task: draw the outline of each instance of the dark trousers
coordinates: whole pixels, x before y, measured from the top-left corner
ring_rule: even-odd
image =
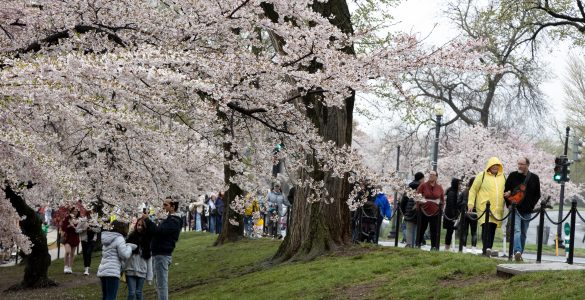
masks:
[[[115,300],[116,298],[117,293],[119,285],[119,278],[117,277],[100,277],[102,290],[102,300]]]
[[[425,231],[426,231],[427,227],[430,227],[430,231],[431,247],[437,250],[439,249],[439,234],[438,230],[439,220],[440,220],[439,215],[431,216],[427,216],[423,213],[420,217],[420,225],[418,229],[417,240],[417,247],[420,247],[420,242],[423,240]]]
[[[91,263],[91,257],[94,247],[94,241],[93,240],[89,241],[81,241],[83,258],[84,263],[84,267],[90,267]]]
[[[446,229],[445,244],[446,245],[451,245],[452,241],[452,238],[454,230],[452,226],[451,228]]]
[[[491,223],[485,223],[481,225],[482,227],[482,240],[483,244],[482,253],[484,254],[486,253],[486,249],[492,249],[493,247],[493,243],[497,226],[497,224],[493,223],[489,222]]]
[[[381,226],[383,222],[383,218],[382,216],[378,216],[376,224],[376,236],[374,238],[374,244],[378,244],[378,238],[379,240]]]
[[[477,221],[471,220],[466,217],[462,219],[464,224],[460,224],[460,230],[463,230],[461,244],[466,247],[467,245],[467,241],[469,230],[471,233],[472,238],[471,243],[472,247],[476,247],[478,239],[477,236]]]
[[[219,234],[221,233],[222,229],[222,217],[223,216],[220,215],[216,216],[216,233]]]

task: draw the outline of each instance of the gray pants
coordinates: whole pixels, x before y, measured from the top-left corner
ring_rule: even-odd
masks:
[[[417,231],[417,226],[416,222],[410,221],[405,221],[406,227],[406,236],[405,234],[406,240],[406,246],[409,247],[413,247],[415,246],[415,242]]]

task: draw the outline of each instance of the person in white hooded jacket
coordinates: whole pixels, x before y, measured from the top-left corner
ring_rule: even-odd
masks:
[[[101,236],[102,248],[102,257],[97,274],[101,281],[102,293],[102,299],[105,300],[116,299],[117,292],[119,285],[122,267],[131,255],[133,250],[137,248],[137,244],[126,243],[125,236],[128,230],[128,225],[129,224],[117,221],[113,221],[111,231],[104,231]]]

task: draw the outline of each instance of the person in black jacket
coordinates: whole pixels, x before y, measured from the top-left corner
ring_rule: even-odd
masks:
[[[520,185],[525,184],[526,186],[524,197],[516,207],[514,233],[514,255],[516,261],[521,261],[526,239],[526,233],[529,226],[532,211],[540,199],[541,195],[539,177],[535,174],[530,172],[529,169],[530,162],[528,158],[522,157],[517,162],[518,166],[518,170],[511,173],[506,180],[504,197],[505,196],[507,205],[511,204],[508,198],[510,196],[515,192]]]
[[[414,199],[408,197],[405,193],[401,200],[400,205],[404,218],[406,225],[406,247],[413,247],[415,244],[415,238],[417,230],[416,226],[417,224],[417,212],[415,207],[415,203]],[[409,185],[410,189],[416,190],[423,181],[424,183],[424,174],[421,172],[416,172],[414,179]]]
[[[443,224],[443,228],[447,230],[445,238],[445,251],[449,251],[451,245],[455,222],[459,215],[458,202],[458,196],[460,184],[460,179],[454,177],[451,182],[451,186],[447,189],[446,194],[446,203],[444,211]]]
[[[172,200],[170,196],[163,201],[163,208],[168,214],[167,218],[163,220],[158,226],[145,216],[144,218],[147,231],[152,235],[151,245],[151,249],[153,260],[153,266],[157,292],[159,300],[168,300],[168,270],[172,260],[172,253],[178,240],[182,225],[181,217],[177,212],[179,203]]]
[[[472,247],[471,251],[475,252],[477,244],[478,239],[477,232],[477,227],[478,223],[477,220],[472,220],[467,213],[468,209],[467,202],[468,204],[468,199],[469,189],[472,185],[476,177],[471,177],[465,189],[459,194],[458,201],[458,208],[462,216],[459,226],[459,231],[463,230],[461,237],[461,243],[463,247],[464,251],[466,251],[467,243],[467,239],[469,231],[471,231],[472,238],[471,243]],[[472,212],[476,212],[475,207]]]

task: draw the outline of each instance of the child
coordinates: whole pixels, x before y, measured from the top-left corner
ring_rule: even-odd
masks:
[[[128,230],[128,224],[114,220],[111,224],[113,228],[109,231],[104,231],[102,234],[101,239],[103,247],[102,250],[102,258],[98,269],[97,276],[100,277],[102,290],[102,300],[115,300],[119,284],[122,265],[131,255],[133,250],[137,248],[137,244],[126,243],[124,238]]]
[[[137,249],[134,249],[131,256],[126,263],[125,271],[128,290],[128,295],[127,299],[134,299],[143,300],[142,291],[145,280],[151,282],[153,278],[153,270],[150,247],[151,235],[146,232],[145,229],[144,219],[141,218],[137,220],[134,231],[131,232],[127,239],[127,242],[138,245]]]

